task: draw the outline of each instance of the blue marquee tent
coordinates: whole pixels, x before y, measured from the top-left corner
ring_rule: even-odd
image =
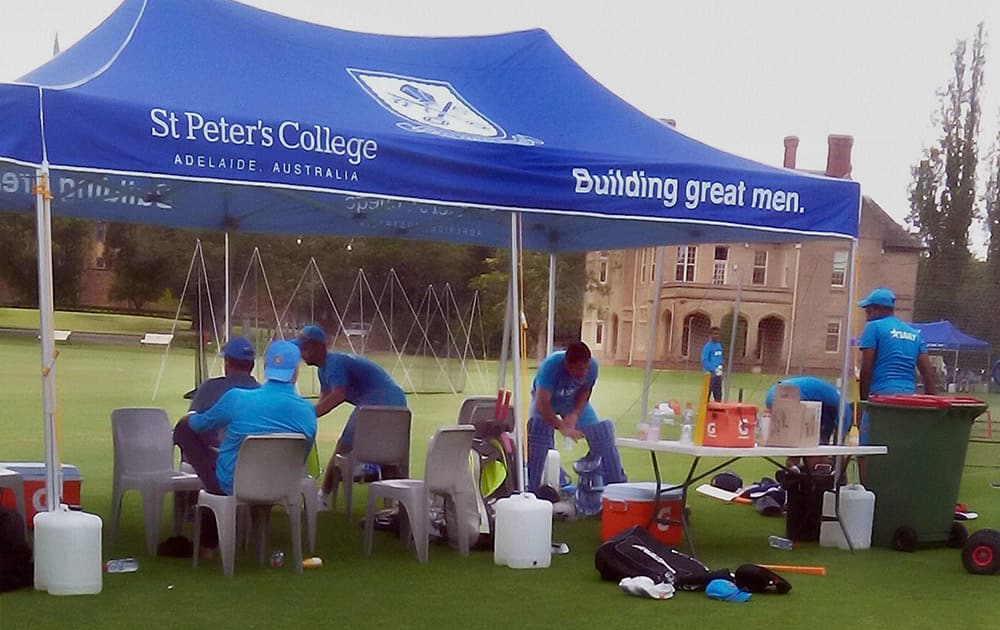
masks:
[[[305,23],[227,0],[127,0],[83,40],[15,83],[0,85],[0,208],[37,212],[38,219],[43,381],[48,463],[58,460],[52,443],[55,390],[52,332],[50,214],[230,231],[416,238],[512,247],[513,260],[519,246],[551,253],[699,242],[788,241],[827,237],[856,240],[861,197],[858,183],[763,165],[707,146],[641,113],[596,82],[541,29],[481,37],[429,38],[362,34]],[[55,487],[55,466],[49,465],[50,489]],[[515,369],[515,401],[521,391]]]
[[[53,176],[54,214],[232,231],[392,236],[496,245],[509,244],[506,209],[524,211],[524,247],[552,252],[676,243],[802,240],[803,235],[856,237],[860,195],[857,183],[763,165],[711,148],[639,112],[597,83],[542,30],[463,38],[398,37],[357,33],[305,23],[226,0],[128,0],[84,39],[14,84],[0,84],[0,207],[33,208],[33,169],[47,160]]]
[[[948,350],[958,352],[974,351],[989,352],[992,345],[986,341],[978,339],[964,333],[947,320],[937,322],[921,323],[912,323],[912,326],[918,329],[929,350]]]

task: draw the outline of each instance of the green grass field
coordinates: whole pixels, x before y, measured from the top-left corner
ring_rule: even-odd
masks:
[[[784,520],[762,517],[746,506],[723,504],[697,495],[691,498],[692,528],[701,558],[713,568],[734,567],[746,562],[824,565],[827,577],[787,575],[794,588],[788,596],[756,596],[745,606],[713,602],[700,593],[681,593],[665,603],[622,595],[615,585],[601,581],[592,564],[601,525],[595,518],[554,523],[554,539],[568,542],[572,553],[554,557],[549,569],[517,571],[494,565],[491,552],[477,552],[465,559],[446,547],[432,546],[430,563],[422,566],[394,537],[378,533],[373,557],[364,557],[359,519],[364,495],[362,490],[349,523],[342,512],[320,514],[318,544],[324,567],[296,576],[289,566],[276,570],[257,566],[250,554],[237,555],[235,578],[224,579],[217,561],[192,569],[189,560],[147,557],[144,552],[140,499],[132,492],[126,497],[119,540],[111,545],[105,523],[104,558],[136,556],[141,567],[137,573],[106,575],[101,595],[60,598],[26,590],[0,596],[0,629],[27,628],[190,627],[297,628],[324,627],[448,628],[461,626],[549,628],[643,627],[700,625],[714,628],[761,627],[816,627],[835,624],[894,628],[993,627],[999,577],[975,577],[963,571],[958,550],[942,548],[906,554],[880,548],[854,554],[803,543],[790,553],[768,548],[767,536],[784,533]],[[156,402],[150,399],[163,352],[134,346],[60,344],[58,379],[62,461],[77,465],[83,477],[83,507],[106,518],[110,512],[112,458],[110,411],[123,406],[161,406],[175,419],[187,408],[181,394],[192,388],[193,352],[182,348],[170,351]],[[39,461],[43,457],[38,344],[34,336],[0,336],[0,378],[3,406],[0,416],[0,461]],[[1000,528],[1000,491],[989,489],[989,481],[1000,478],[1000,445],[972,443],[969,449],[960,498],[981,514],[970,526]],[[642,369],[603,367],[593,400],[600,414],[615,421],[620,435],[631,435],[638,420]],[[436,427],[454,422],[463,394],[490,393],[484,390],[409,397],[414,414],[413,469],[420,474],[426,440]],[[693,400],[701,383],[698,373],[655,372],[651,399]],[[348,412],[339,410],[320,420],[320,452],[327,457]],[[743,386],[747,401],[759,402],[773,377],[738,375],[731,391]],[[625,451],[622,455],[631,480],[653,478],[647,454]],[[745,459],[733,467],[745,480],[773,474],[773,466]],[[689,463],[688,458],[660,457],[665,479],[681,479]],[[287,550],[287,521],[276,513],[271,546]],[[311,369],[301,385],[304,394],[313,389]],[[584,454],[580,444],[563,461]],[[136,322],[138,330],[152,331],[147,322]]]

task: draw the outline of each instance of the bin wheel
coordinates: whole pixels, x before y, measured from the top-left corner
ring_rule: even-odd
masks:
[[[911,552],[916,551],[919,541],[919,537],[915,529],[910,526],[905,525],[899,527],[893,532],[892,539],[892,547],[898,551]]]
[[[962,551],[962,561],[965,568],[969,573],[983,575],[991,574],[1000,572],[1000,531],[989,529],[985,529],[976,532],[969,537]]]
[[[947,541],[947,546],[954,548],[962,548],[970,537],[965,526],[957,522],[953,522],[949,534]]]

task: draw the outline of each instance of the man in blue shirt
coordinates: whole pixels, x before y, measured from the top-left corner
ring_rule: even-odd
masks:
[[[837,429],[836,420],[839,413],[840,395],[837,389],[829,382],[813,376],[798,376],[782,379],[770,387],[766,394],[764,406],[770,410],[778,384],[795,385],[799,390],[800,401],[820,402],[822,405],[819,444],[830,444],[836,433]]]
[[[384,369],[368,359],[360,356],[327,351],[327,335],[320,326],[306,325],[300,332],[296,340],[306,364],[317,367],[321,393],[315,408],[316,417],[322,417],[345,401],[355,407],[344,428],[326,470],[319,497],[322,506],[326,506],[328,497],[337,481],[333,458],[339,453],[348,453],[352,450],[357,408],[363,405],[376,405],[406,407],[407,403],[404,392]],[[383,471],[385,477],[389,471]]]
[[[800,401],[821,402],[821,420],[819,440],[820,445],[835,443],[837,428],[836,420],[839,414],[840,395],[837,389],[829,382],[813,376],[798,376],[782,379],[770,387],[765,396],[765,408],[771,409],[778,384],[792,385],[798,388]],[[832,464],[832,460],[828,457],[804,457],[804,462],[808,470],[812,470],[822,464]],[[845,414],[842,424],[845,431],[849,430],[851,419],[850,414]],[[786,467],[798,463],[798,458],[786,459]]]
[[[895,294],[887,288],[877,288],[857,304],[865,310],[868,322],[862,332],[858,344],[862,354],[859,387],[860,399],[866,401],[871,394],[910,394],[916,391],[915,369],[919,371],[924,383],[925,393],[936,394],[934,370],[927,354],[927,349],[918,330],[896,318],[894,314]],[[860,430],[861,444],[867,443],[868,423],[867,414],[863,415]]]
[[[723,351],[720,339],[721,330],[717,327],[711,327],[709,333],[709,340],[704,344],[701,354],[701,360],[703,371],[710,374],[710,398],[714,398],[716,402],[722,402],[722,397]]]
[[[531,409],[528,425],[528,491],[534,491],[538,488],[548,450],[554,448],[554,429],[572,439],[586,438],[591,454],[602,456],[602,470],[605,483],[616,483],[626,481],[619,454],[614,441],[614,425],[608,420],[600,421],[589,400],[598,376],[598,365],[584,342],[573,342],[565,350],[551,354],[540,364],[533,383]]]
[[[213,432],[225,429],[225,434],[219,449],[215,473],[199,474],[207,491],[219,494],[231,494],[233,490],[233,477],[240,447],[246,436],[279,433],[300,433],[306,437],[309,451],[315,438],[317,425],[314,408],[296,392],[294,384],[296,380],[301,356],[298,346],[289,341],[275,341],[270,344],[265,355],[264,375],[267,381],[258,389],[232,389],[223,394],[213,406],[202,412],[189,412],[184,419],[195,432]],[[202,529],[204,546],[210,548],[217,545],[217,534],[213,519],[209,517],[203,521]]]
[[[234,336],[225,344],[223,351],[225,376],[206,380],[198,388],[189,408],[189,412],[202,412],[213,406],[223,394],[233,388],[254,389],[260,386],[251,373],[255,364],[255,351],[249,340],[240,336]],[[222,432],[199,432],[192,429],[187,419],[182,419],[175,427],[173,433],[174,443],[180,448],[185,461],[191,465],[200,478],[204,479],[213,475],[217,465],[217,453],[221,443]]]

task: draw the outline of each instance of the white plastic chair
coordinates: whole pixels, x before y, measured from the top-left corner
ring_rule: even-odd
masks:
[[[390,465],[396,466],[400,471],[400,476],[404,478],[409,475],[409,464],[411,413],[408,408],[388,406],[360,406],[357,411],[357,416],[352,451],[345,454],[337,454],[334,459],[334,466],[340,470],[339,483],[343,483],[346,513],[350,521],[352,510],[352,490],[356,465],[361,462],[375,463],[383,466]],[[331,506],[336,506],[338,483],[332,488]]]
[[[117,538],[122,499],[128,490],[137,490],[142,496],[146,545],[148,554],[155,555],[160,536],[163,504],[163,497],[170,492],[174,492],[173,534],[179,534],[183,520],[182,500],[178,493],[196,492],[203,487],[199,476],[174,470],[174,447],[170,422],[165,410],[157,408],[120,408],[113,410],[111,418],[114,456],[112,509],[110,539],[113,544]]]
[[[427,450],[424,480],[400,479],[378,481],[370,484],[365,521],[364,549],[367,556],[371,554],[373,546],[373,534],[376,502],[379,498],[397,500],[403,508],[401,537],[408,543],[412,539],[420,562],[427,562],[428,558],[431,495],[443,496],[446,503],[445,514],[449,513],[448,502],[452,503],[450,513],[461,515],[467,512],[459,504],[466,501],[475,501],[473,494],[474,487],[469,461],[469,456],[475,429],[470,425],[453,425],[440,428],[432,438]],[[469,536],[467,520],[459,516],[454,524],[457,528],[457,537],[460,555],[469,555]]]
[[[237,507],[248,506],[251,513],[251,527],[256,539],[258,561],[263,565],[269,529],[270,512],[273,505],[283,505],[289,518],[293,560],[297,572],[302,573],[301,521],[303,480],[305,475],[306,438],[297,432],[248,436],[241,444],[235,469],[232,495],[218,495],[200,491],[195,513],[193,566],[198,567],[202,508],[212,510],[216,521],[219,537],[219,548],[225,577],[233,575],[236,538]]]

